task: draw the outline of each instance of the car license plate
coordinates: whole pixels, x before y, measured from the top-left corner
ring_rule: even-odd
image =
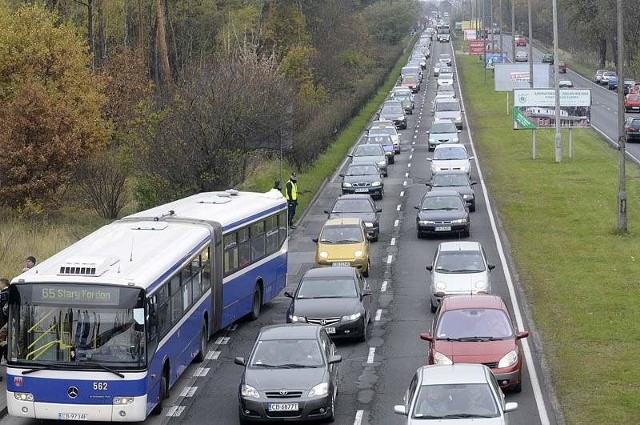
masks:
[[[58,415],[58,419],[61,420],[88,420],[88,413],[59,413]]]
[[[369,189],[367,188],[358,188],[354,190],[356,191],[355,192],[361,193],[365,193],[369,191]]]
[[[451,231],[451,226],[437,226],[436,228],[435,226],[435,231]]]
[[[635,106],[633,107],[631,108],[633,109],[640,109],[640,107]]]
[[[349,267],[351,265],[350,262],[334,262],[333,261],[332,266],[341,267]]]
[[[329,334],[335,334],[336,332],[336,331],[335,327],[326,327],[324,328],[328,335]]]
[[[269,405],[269,410],[272,411],[295,411],[299,410],[298,403],[272,403],[270,404]]]

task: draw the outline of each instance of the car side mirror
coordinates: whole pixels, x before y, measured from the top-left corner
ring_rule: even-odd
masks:
[[[424,184],[428,187],[432,187],[432,184],[430,183],[426,183]]]
[[[395,405],[394,408],[394,413],[395,413],[403,415],[407,415],[407,413],[405,405]],[[509,404],[508,402],[507,404]]]
[[[420,209],[420,206],[418,205],[414,205],[414,208],[418,210]]]
[[[384,178],[384,174],[381,173],[380,176],[382,178]]]
[[[293,294],[289,291],[285,291],[284,294],[284,296],[289,298],[293,298]]]
[[[312,238],[312,241],[316,243],[318,243],[318,238]]]
[[[476,158],[473,156],[471,156],[470,155],[469,160],[472,160]]]
[[[341,173],[338,175],[341,177],[345,177],[345,174]]]
[[[347,155],[349,158],[353,158],[353,154],[349,154]]]
[[[477,184],[477,181],[470,181],[470,185],[472,185],[472,186]]]
[[[425,267],[427,269],[425,270],[432,271],[433,269],[433,265],[429,265]]]
[[[331,364],[333,364],[338,363],[342,361],[342,356],[340,355],[332,355],[329,359],[328,363]]]
[[[382,212],[382,208],[380,207],[376,207],[376,211],[377,213]]]
[[[431,333],[427,332],[425,333],[421,333],[420,335],[420,339],[431,342],[432,340],[433,342],[433,337]]]
[[[488,263],[488,267],[489,271],[493,270],[496,266],[497,265],[489,264]]]
[[[330,210],[326,209],[324,211],[325,214],[329,214],[332,212]]]
[[[505,404],[504,413],[514,411],[518,408],[518,403],[516,402],[508,402]]]
[[[428,130],[427,129],[426,134],[430,134],[430,131]]]
[[[244,357],[235,357],[234,359],[234,363],[238,365],[245,366],[246,366],[246,361]]]
[[[517,340],[528,337],[529,336],[529,332],[527,331],[520,331],[522,332],[517,332],[516,337]]]
[[[429,162],[433,161],[432,160],[432,158],[427,158],[426,160]]]

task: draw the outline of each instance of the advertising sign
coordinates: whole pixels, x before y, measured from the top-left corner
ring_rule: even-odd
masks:
[[[530,72],[530,63],[496,63],[494,69],[494,89],[497,91],[510,91],[521,88],[529,88]],[[533,68],[534,74],[533,79],[534,87],[539,88],[549,88],[552,86],[551,81],[551,67],[545,63],[534,63]]]
[[[555,128],[556,117],[555,112],[555,91],[551,89],[514,89],[513,129],[524,129]],[[589,89],[560,89],[560,126],[566,128],[585,128],[590,126],[591,93]]]
[[[486,68],[489,69],[494,69],[496,63],[503,63],[507,62],[507,54],[505,53],[499,54],[501,53],[486,53]],[[528,73],[527,75],[527,82],[528,80]]]
[[[484,41],[482,40],[468,40],[469,50],[469,55],[480,56],[484,54]]]

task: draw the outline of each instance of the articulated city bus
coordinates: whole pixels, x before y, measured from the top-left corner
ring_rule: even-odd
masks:
[[[450,42],[450,25],[446,24],[438,24],[436,27],[436,37],[437,41],[442,42]]]
[[[101,228],[14,279],[9,289],[9,320],[7,382],[8,414],[18,417],[67,420],[114,421],[143,421],[152,411],[159,412],[170,389],[192,361],[204,360],[207,341],[212,334],[245,316],[257,319],[263,304],[277,296],[286,284],[287,262],[287,203],[279,191],[264,193],[230,191],[202,193],[126,217]]]

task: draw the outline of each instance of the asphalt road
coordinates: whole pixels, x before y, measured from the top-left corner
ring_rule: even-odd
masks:
[[[429,329],[433,318],[429,308],[426,265],[430,263],[437,244],[446,239],[417,239],[415,225],[415,206],[425,192],[429,173],[426,129],[432,121],[430,110],[435,91],[435,80],[429,67],[422,91],[416,95],[416,110],[409,118],[408,130],[401,130],[402,150],[385,181],[385,198],[378,202],[382,207],[380,240],[372,244],[372,266],[369,281],[374,291],[374,321],[368,342],[337,342],[338,352],[344,357],[340,367],[340,383],[335,424],[355,424],[388,425],[401,424],[406,418],[393,413],[393,405],[400,404],[413,373],[426,362],[426,342],[419,340],[419,333]],[[264,309],[260,318],[254,322],[244,321],[212,338],[209,343],[209,353],[205,362],[190,367],[173,389],[161,415],[148,418],[146,424],[238,424],[237,392],[242,369],[233,362],[235,356],[247,356],[261,326],[284,322],[289,300],[282,295]],[[540,349],[534,329],[524,315],[527,311],[510,265],[508,248],[502,241],[499,224],[489,209],[489,201],[478,165],[474,162],[471,176],[480,183],[475,186],[477,209],[472,215],[471,240],[481,241],[491,262],[498,265],[491,273],[494,292],[505,298],[519,329],[528,329],[532,333],[523,343],[526,359],[523,387],[521,394],[507,394],[507,400],[519,402],[519,409],[509,415],[513,424],[558,424],[548,384],[541,374]],[[322,212],[340,192],[339,178],[334,177],[320,192],[295,231],[290,234],[288,286],[294,287],[304,272],[313,266],[315,244],[311,239],[317,236],[327,216]],[[450,43],[436,44],[432,47],[433,57],[452,48]],[[473,152],[466,121],[460,140]],[[5,417],[1,424],[27,424],[33,422]],[[304,190],[304,181],[300,181],[300,187]]]

